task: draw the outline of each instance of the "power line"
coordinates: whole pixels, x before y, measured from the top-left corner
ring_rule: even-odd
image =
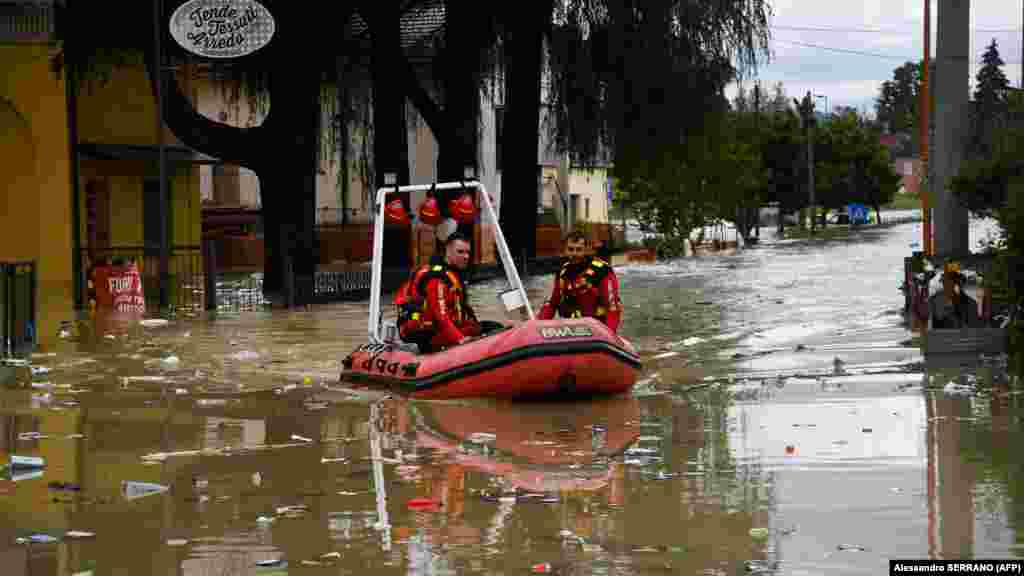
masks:
[[[848,49],[825,46],[821,45],[796,41],[785,40],[773,38],[772,41],[804,47],[819,49],[829,51],[886,59],[904,61],[914,61],[915,58],[892,55],[863,51]]]
[[[891,60],[897,60],[905,62],[917,62],[919,58],[871,52],[842,48],[826,46],[818,44],[772,38],[772,41],[804,47],[849,54],[872,57]],[[1021,64],[1020,60],[1004,60],[1004,65],[1015,64]]]
[[[863,33],[904,34],[916,34],[917,30],[913,28],[909,27],[905,29],[863,28],[830,27],[824,26],[803,26],[781,25],[771,25],[770,28],[778,30],[795,31],[820,32]],[[995,33],[1009,34],[1022,32],[1022,28],[993,29],[987,28],[973,28],[972,32]]]
[[[780,30],[795,31],[822,32],[866,33],[897,33],[895,34],[909,33],[905,30],[895,30],[860,28],[838,28],[828,27],[806,26],[795,26],[773,25],[769,28]]]

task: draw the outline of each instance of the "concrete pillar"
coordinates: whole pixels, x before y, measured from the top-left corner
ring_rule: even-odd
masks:
[[[948,187],[949,180],[958,173],[963,158],[969,130],[968,107],[970,67],[970,0],[942,0],[938,2],[936,56],[936,73],[934,77],[935,127],[934,142],[936,155],[931,157],[935,178],[930,187],[932,195],[935,255],[939,257],[964,254],[969,251],[967,210],[959,205],[956,198]]]

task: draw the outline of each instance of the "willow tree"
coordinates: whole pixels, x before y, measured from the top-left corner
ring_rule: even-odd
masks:
[[[493,69],[497,33],[490,7],[480,4],[435,0],[346,2],[333,7],[328,18],[308,3],[262,0],[275,22],[275,34],[267,46],[250,55],[230,60],[206,60],[185,52],[171,39],[166,24],[181,0],[111,0],[101,13],[81,0],[70,1],[66,14],[69,61],[97,78],[111,66],[124,64],[124,53],[139,54],[147,67],[154,92],[163,95],[163,120],[183,143],[200,152],[254,171],[259,178],[265,234],[264,291],[269,295],[281,294],[288,276],[310,285],[319,255],[314,234],[316,179],[321,157],[342,151],[340,186],[348,186],[349,140],[359,140],[361,167],[367,172],[365,184],[371,189],[384,184],[384,173],[395,173],[399,184],[408,183],[407,104],[411,102],[430,127],[440,146],[439,178],[461,178],[465,165],[476,165],[479,116],[479,89],[488,70]],[[207,65],[219,79],[239,90],[252,109],[264,107],[266,113],[261,124],[243,129],[201,115],[170,69],[187,69],[189,63]],[[415,62],[408,51],[409,22],[428,23],[418,47],[428,55]],[[158,73],[155,38],[162,42],[162,59]]]
[[[657,221],[667,231],[685,235],[702,220],[693,214],[707,197],[703,159],[718,149],[714,138],[728,105],[722,94],[727,83],[755,69],[760,58],[767,55],[769,6],[765,0],[718,0],[707,2],[676,0],[566,0],[556,12],[549,39],[551,86],[551,130],[558,148],[570,154],[575,163],[589,164],[604,157],[614,162],[614,173],[629,189],[642,194],[659,208]]]

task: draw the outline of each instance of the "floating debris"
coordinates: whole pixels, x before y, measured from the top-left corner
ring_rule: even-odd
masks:
[[[145,375],[143,376],[130,376],[122,377],[122,383],[140,382],[159,383],[167,382],[168,380],[167,376],[153,375]]]
[[[321,464],[332,463],[344,463],[349,461],[349,459],[344,457],[330,458],[322,457],[320,461]]]
[[[91,538],[97,536],[94,532],[74,530],[66,532],[65,537],[72,538]]]
[[[144,319],[139,321],[139,324],[145,327],[156,327],[165,326],[169,324],[169,320],[158,318],[154,318],[150,319]]]
[[[304,437],[299,435],[294,434],[290,436],[292,440],[293,440],[310,443],[314,442],[315,441],[311,438]]]
[[[945,394],[957,396],[970,395],[974,393],[974,388],[970,386],[956,383],[957,382],[949,381],[942,390]]]
[[[440,503],[428,498],[412,498],[407,503],[407,508],[411,510],[433,510],[440,507]]]
[[[756,540],[763,540],[767,539],[769,535],[769,529],[761,527],[756,527],[749,530],[749,535]]]
[[[863,546],[857,545],[843,544],[837,545],[837,550],[842,551],[848,551],[863,552],[867,551],[867,548]]]
[[[59,539],[53,536],[43,533],[37,533],[29,536],[16,538],[15,542],[18,544],[47,544],[59,542]]]
[[[40,457],[36,457],[11,455],[9,465],[11,469],[35,469],[42,468],[46,466],[45,460]]]
[[[477,432],[469,435],[467,439],[468,442],[478,444],[492,443],[496,441],[496,435],[492,433],[482,432]]]
[[[178,547],[187,545],[189,541],[187,539],[179,538],[174,539],[168,539],[166,542],[167,546]]]
[[[127,500],[133,500],[151,495],[163,493],[168,491],[170,487],[154,483],[130,481],[122,481],[122,496]]]
[[[275,509],[276,514],[281,515],[300,515],[305,513],[309,511],[308,506],[304,505],[293,505],[291,506],[287,506],[279,507]]]
[[[18,434],[18,441],[29,441],[49,438],[49,436],[38,432],[26,432]]]

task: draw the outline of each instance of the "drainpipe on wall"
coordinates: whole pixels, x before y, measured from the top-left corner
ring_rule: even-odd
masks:
[[[157,130],[159,154],[159,203],[160,221],[159,226],[160,234],[159,277],[159,305],[162,310],[168,306],[168,283],[169,279],[168,266],[169,255],[168,244],[167,213],[168,208],[167,181],[167,161],[164,135],[162,86],[164,75],[164,61],[161,48],[163,31],[162,20],[162,4],[160,0],[154,0],[154,24],[155,64],[154,69],[155,79],[155,90]]]
[[[569,191],[571,164],[568,153],[561,153],[559,160],[559,165],[557,177],[558,184],[557,189],[562,206],[563,222],[563,236],[574,228],[575,222],[570,219],[572,215],[569,204],[570,200]]]
[[[65,59],[65,83],[70,163],[70,189],[72,236],[72,254],[73,306],[76,311],[84,308],[84,289],[81,248],[80,172],[80,154],[78,144],[77,107],[79,83],[78,71],[74,54],[69,59],[69,43],[65,40],[64,49]],[[71,49],[75,50],[75,44],[71,42]],[[71,10],[68,6],[64,10]]]

